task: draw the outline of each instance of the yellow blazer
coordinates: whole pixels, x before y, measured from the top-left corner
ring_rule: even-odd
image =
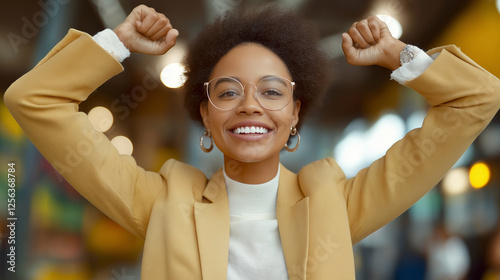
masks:
[[[16,81],[5,94],[5,102],[27,135],[46,158],[79,192],[108,216],[133,233],[145,239],[142,267],[142,279],[226,279],[230,225],[228,199],[222,172],[218,172],[209,180],[198,169],[174,160],[167,161],[159,172],[148,172],[139,167],[131,156],[120,155],[103,134],[94,130],[86,115],[78,111],[78,104],[83,101],[100,85],[123,70],[121,64],[95,43],[89,35],[72,29],[67,36],[32,70]],[[490,121],[500,107],[500,81],[480,67],[453,46],[433,50],[429,53],[441,52],[435,61],[422,75],[406,84],[424,96],[431,105],[423,126],[410,132],[388,150],[387,154],[353,178],[347,179],[335,161],[329,158],[309,164],[296,175],[281,165],[277,203],[277,218],[289,279],[354,279],[354,266],[352,245],[398,216],[413,204],[442,178]]]

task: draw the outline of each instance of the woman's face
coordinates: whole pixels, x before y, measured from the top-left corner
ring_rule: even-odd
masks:
[[[284,62],[270,50],[261,45],[254,43],[247,43],[235,47],[222,57],[213,69],[210,79],[226,76],[238,79],[245,88],[243,101],[232,110],[221,110],[215,107],[209,102],[204,103],[199,106],[205,127],[211,131],[214,142],[226,157],[240,162],[251,163],[273,159],[279,161],[279,153],[289,138],[291,127],[296,125],[298,121],[298,114],[300,107],[300,101],[291,101],[283,108],[279,110],[269,110],[262,107],[255,97],[256,88],[251,83],[257,85],[263,77],[272,76],[286,78],[292,82],[292,78]],[[239,128],[252,127],[258,128],[259,133],[241,133]]]

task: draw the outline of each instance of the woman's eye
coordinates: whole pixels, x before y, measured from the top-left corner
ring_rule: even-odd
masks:
[[[230,97],[235,97],[240,96],[240,93],[238,91],[234,90],[226,90],[222,92],[218,95],[219,98]]]
[[[264,96],[271,97],[279,97],[283,95],[280,91],[273,89],[268,89],[262,92],[263,97]]]

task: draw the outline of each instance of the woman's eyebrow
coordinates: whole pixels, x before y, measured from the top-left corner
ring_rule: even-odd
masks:
[[[266,76],[262,76],[259,81],[261,81],[265,79],[270,79],[278,81],[284,85],[286,86],[287,85],[285,81],[284,82],[283,78],[277,76],[271,75],[264,75]]]
[[[216,86],[220,84],[228,81],[232,81],[231,79],[237,80],[238,82],[242,83],[241,79],[239,77],[233,76],[224,76],[219,78],[218,77],[217,81],[214,86]],[[269,79],[278,81],[284,85],[286,86],[287,85],[285,81],[281,77],[273,75],[264,75],[259,78],[259,81],[266,79],[270,80]]]
[[[224,76],[226,77],[222,77],[218,78],[214,86],[215,87],[221,83],[228,82],[228,81],[232,81],[232,79],[234,79],[240,82],[241,83],[240,79],[238,77],[234,77]]]

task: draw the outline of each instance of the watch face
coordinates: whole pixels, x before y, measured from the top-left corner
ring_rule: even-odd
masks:
[[[400,58],[402,63],[407,63],[411,61],[411,56],[407,51],[403,51],[401,54]]]
[[[408,46],[406,46],[400,54],[400,57],[401,63],[407,63],[413,60],[413,50]]]

